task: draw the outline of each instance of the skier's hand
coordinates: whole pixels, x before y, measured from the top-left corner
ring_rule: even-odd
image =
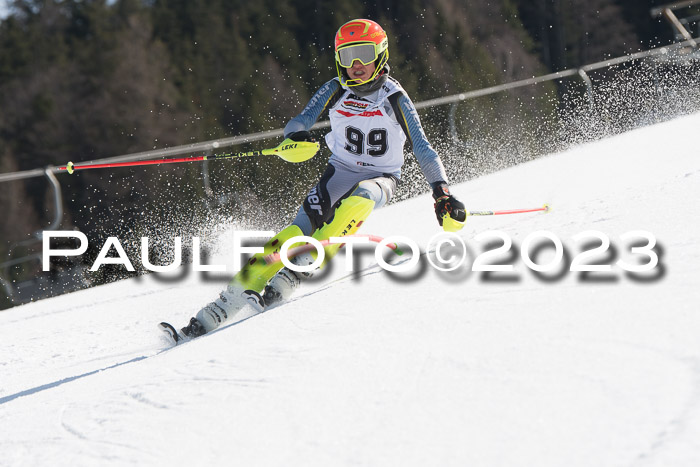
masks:
[[[291,140],[297,142],[303,141],[312,142],[316,142],[316,139],[311,135],[309,131],[296,131],[298,132],[291,133],[286,137]]]
[[[465,205],[450,194],[447,184],[443,182],[438,182],[433,185],[433,197],[435,201],[434,207],[438,222],[442,226],[445,231],[455,232],[463,228],[466,220],[466,212]]]

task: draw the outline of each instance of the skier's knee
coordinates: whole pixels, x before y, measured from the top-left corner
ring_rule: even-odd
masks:
[[[391,198],[395,185],[393,181],[384,177],[369,180],[365,180],[359,183],[351,194],[351,196],[357,196],[365,198],[374,202],[376,208],[380,207],[387,203]]]
[[[375,182],[371,181],[364,181],[359,183],[351,195],[356,196],[362,197],[376,202],[376,199],[378,194],[378,186]]]

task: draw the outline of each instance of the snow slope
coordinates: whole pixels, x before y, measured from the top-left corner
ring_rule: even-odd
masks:
[[[370,254],[361,255],[362,273],[351,278],[337,265],[323,279],[305,285],[292,302],[171,349],[155,329],[162,319],[181,325],[224,286],[225,281],[205,281],[192,273],[180,280],[164,281],[152,276],[102,286],[0,312],[0,465],[272,465],[700,466],[700,241],[699,237],[700,161],[696,136],[700,113],[575,148],[457,186],[453,190],[472,210],[537,207],[550,202],[553,212],[469,219],[460,235],[475,254],[486,246],[473,238],[479,233],[497,229],[513,240],[515,272],[486,275],[468,270],[473,258],[455,272],[439,273],[423,257],[415,272],[390,275],[376,266]],[[549,230],[564,242],[567,264],[583,247],[572,238],[593,229],[610,238],[612,254],[597,255],[592,261],[613,264],[612,271],[585,276],[562,269],[538,278],[519,257],[523,239],[539,230]],[[409,236],[424,248],[438,230],[428,194],[378,210],[363,227],[365,234]],[[619,235],[640,229],[652,233],[658,242],[659,265],[647,274],[629,275],[614,264],[617,259],[645,263]],[[536,261],[545,264],[554,250],[544,248]],[[226,237],[218,261],[230,261]]]

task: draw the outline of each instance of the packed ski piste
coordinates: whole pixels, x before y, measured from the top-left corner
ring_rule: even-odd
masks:
[[[307,151],[302,160],[312,157],[320,148],[309,131],[324,112],[328,112],[331,129],[325,136],[326,143],[332,154],[318,183],[309,191],[292,223],[269,240],[260,252],[253,255],[215,300],[205,306],[180,331],[165,321],[159,326],[176,343],[205,335],[230,320],[248,304],[259,312],[288,300],[301,282],[314,274],[307,267],[316,264],[318,252],[309,250],[290,259],[298,268],[289,268],[280,262],[266,263],[264,257],[278,251],[286,241],[298,237],[308,237],[320,241],[356,234],[373,210],[384,206],[396,191],[404,161],[404,145],[408,141],[432,190],[437,220],[445,231],[456,232],[464,226],[467,215],[464,205],[450,193],[446,172],[440,158],[427,139],[413,103],[398,81],[390,75],[388,39],[386,33],[378,23],[365,19],[356,19],[343,24],[335,35],[335,58],[337,75],[318,89],[301,113],[290,120],[285,127],[283,147],[303,144],[297,150]],[[331,259],[342,244],[333,244],[325,247],[324,263]]]

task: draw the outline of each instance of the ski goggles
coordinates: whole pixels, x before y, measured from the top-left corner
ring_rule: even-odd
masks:
[[[343,68],[351,68],[354,61],[359,60],[364,65],[368,65],[377,60],[378,54],[377,50],[378,46],[373,43],[361,43],[363,44],[352,45],[342,48],[336,51],[336,60]]]

